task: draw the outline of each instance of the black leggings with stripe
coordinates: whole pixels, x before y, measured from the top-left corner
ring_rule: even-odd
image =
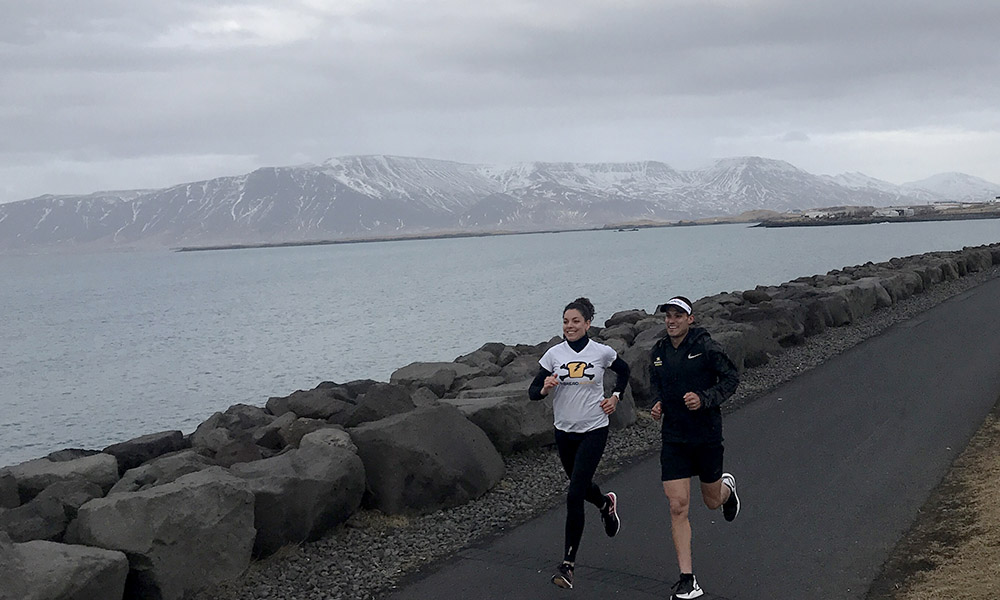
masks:
[[[585,500],[603,510],[607,499],[594,482],[593,478],[604,451],[608,436],[608,426],[582,433],[565,432],[555,428],[555,439],[560,459],[570,481],[567,497],[567,515],[565,533],[565,551],[564,560],[574,562],[585,524]]]

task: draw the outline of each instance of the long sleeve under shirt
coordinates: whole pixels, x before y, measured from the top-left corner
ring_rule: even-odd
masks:
[[[614,390],[620,394],[625,390],[629,380],[630,370],[626,362],[621,359],[613,349],[606,345],[591,341],[585,336],[573,342],[567,340],[549,349],[539,361],[540,369],[529,387],[528,394],[531,400],[540,400],[545,397],[541,392],[546,378],[555,372],[559,373],[560,383],[552,392],[555,426],[564,431],[588,431],[594,428],[607,425],[607,417],[599,406],[604,397],[603,377],[606,369],[616,373]]]

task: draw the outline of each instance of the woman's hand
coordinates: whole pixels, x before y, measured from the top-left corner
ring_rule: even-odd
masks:
[[[541,392],[542,395],[545,396],[554,388],[559,384],[559,380],[557,375],[554,373],[545,378]]]
[[[659,421],[661,417],[662,413],[662,406],[660,401],[657,401],[652,407],[650,412],[651,416],[654,420]]]
[[[617,396],[612,395],[611,397],[606,398],[601,401],[600,405],[603,410],[605,414],[609,415],[615,411],[617,404],[619,400]]]

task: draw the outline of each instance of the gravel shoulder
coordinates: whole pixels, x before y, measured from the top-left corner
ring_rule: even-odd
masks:
[[[196,597],[200,600],[279,600],[376,599],[390,590],[403,577],[491,535],[499,535],[560,503],[567,483],[554,451],[542,448],[506,457],[507,475],[491,492],[465,505],[419,517],[386,516],[376,511],[363,510],[318,541],[289,547],[262,561],[254,562],[242,578],[205,591]],[[737,393],[727,404],[724,412],[731,413],[785,382],[881,332],[987,280],[1000,276],[1000,267],[996,267],[939,284],[892,307],[878,311],[850,325],[826,331],[810,338],[802,345],[784,350],[766,365],[743,372]],[[612,432],[598,476],[611,474],[658,449],[659,435],[657,424],[642,413],[636,425],[626,430]],[[993,570],[994,581],[1000,580],[1000,558],[972,564],[972,569]],[[914,550],[902,543],[886,567],[888,574],[894,561],[903,561]],[[908,600],[940,596],[936,595],[872,596],[873,600]],[[995,532],[1000,530],[999,521],[984,527],[993,534],[993,549],[1000,548]],[[1000,456],[1000,425],[992,430],[996,446],[991,456]],[[996,497],[997,470],[993,470],[991,499]],[[926,517],[937,494],[954,495],[938,491],[923,512]],[[996,459],[992,468],[1000,470],[1000,459]],[[1000,597],[988,595],[965,596],[969,598]]]
[[[1000,398],[997,404],[961,455],[954,462],[951,469],[922,508],[914,525],[897,546],[869,591],[867,600],[928,600],[942,598],[953,600],[982,600],[1000,598],[1000,504],[996,501],[1000,490]]]

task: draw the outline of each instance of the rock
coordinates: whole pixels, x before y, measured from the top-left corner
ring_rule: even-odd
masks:
[[[623,323],[612,327],[605,328],[602,332],[602,339],[607,340],[615,338],[619,338],[625,341],[626,344],[631,344],[635,338],[636,334],[636,329],[634,325],[626,323]]]
[[[287,445],[284,437],[282,431],[296,421],[297,415],[290,411],[278,417],[270,423],[254,431],[251,435],[251,441],[255,444],[264,448],[279,451]]]
[[[411,395],[411,399],[416,407],[433,405],[438,403],[440,397],[428,388],[422,387],[414,391]]]
[[[357,406],[345,423],[347,427],[353,427],[369,421],[375,421],[396,414],[412,410],[415,406],[407,389],[401,385],[382,383],[374,384],[360,399]]]
[[[396,370],[390,377],[390,382],[414,390],[420,387],[427,387],[440,397],[451,391],[456,382],[460,385],[469,379],[487,374],[481,368],[453,362],[415,362]]]
[[[805,337],[805,324],[807,313],[806,308],[794,301],[782,300],[772,300],[750,305],[734,307],[729,318],[736,323],[748,323],[760,329],[778,342],[781,346],[785,347],[802,343]]]
[[[0,532],[6,533],[14,542],[25,542],[33,540],[61,540],[68,524],[68,519],[61,503],[56,498],[36,498],[16,508],[0,512]]]
[[[652,406],[653,400],[649,379],[649,370],[651,363],[650,353],[657,340],[665,334],[665,328],[663,328],[660,335],[654,337],[641,335],[636,337],[636,342],[626,350],[622,356],[623,360],[630,365],[630,380],[628,388],[631,392],[635,404],[643,408],[648,408]]]
[[[361,379],[359,380],[354,380],[346,383],[341,386],[345,391],[347,396],[346,400],[350,402],[362,395],[368,392],[371,387],[382,382],[369,379]]]
[[[508,397],[522,399],[528,399],[528,389],[533,378],[533,374],[532,377],[522,380],[487,388],[481,388],[467,389],[460,392],[457,397],[460,399],[485,398],[492,397]]]
[[[632,390],[629,386],[620,397],[618,404],[615,411],[609,415],[609,427],[613,430],[620,430],[631,426],[637,421],[637,410]],[[607,394],[610,395],[610,389]]]
[[[138,466],[149,460],[168,453],[177,451],[189,446],[189,442],[185,440],[182,431],[167,431],[145,435],[125,442],[111,445],[105,448],[104,452],[115,456],[118,462],[119,474]]]
[[[441,402],[456,407],[470,421],[483,430],[495,448],[502,454],[509,454],[524,450],[553,444],[553,412],[551,399],[532,401],[527,398],[527,394],[523,392],[516,397],[508,396],[446,399]]]
[[[744,291],[742,294],[743,299],[750,304],[758,304],[762,302],[771,301],[772,299],[771,295],[764,291],[758,288],[758,289]]]
[[[0,509],[6,509],[15,508],[20,505],[20,500],[18,492],[17,482],[12,474],[8,472],[0,471]]]
[[[775,339],[767,332],[751,324],[729,323],[722,328],[711,333],[713,339],[720,344],[727,355],[741,371],[747,369],[763,365],[769,362],[771,356],[780,353],[782,349]]]
[[[336,420],[341,419],[346,420],[354,408],[354,404],[346,399],[346,391],[340,387],[335,388],[318,388],[311,390],[299,390],[288,396],[286,402],[287,409],[294,413],[299,417],[325,420],[332,419]]]
[[[494,362],[496,362],[507,347],[505,344],[498,342],[489,342],[482,345],[476,352],[485,352],[491,354],[493,357]]]
[[[58,482],[49,486],[38,495],[35,500],[52,499],[59,503],[63,510],[67,520],[70,521],[76,518],[80,506],[95,498],[99,498],[104,495],[100,487],[93,483],[83,480],[73,480],[69,481]]]
[[[301,417],[299,417],[281,429],[280,433],[286,447],[298,447],[303,436],[309,433],[327,428],[333,426],[324,420]]]
[[[85,449],[64,449],[50,453],[50,454],[43,458],[53,462],[65,462],[95,455],[100,453],[101,451]]]
[[[484,376],[471,379],[464,384],[459,391],[460,392],[468,390],[490,388],[502,385],[505,383],[505,378],[498,376]]]
[[[365,469],[347,432],[339,428],[313,432],[303,437],[299,447],[279,456],[250,463],[233,465],[231,471],[248,482],[255,499],[255,525],[257,532],[253,552],[259,556],[270,555],[286,544],[318,539],[325,532],[335,525],[344,521],[360,506],[365,488]]]
[[[509,347],[505,347],[501,352],[496,361],[499,366],[504,367],[514,360],[518,356],[518,352],[513,348]]]
[[[0,473],[6,472],[12,475],[17,482],[19,498],[22,503],[29,501],[51,484],[61,481],[81,479],[97,484],[104,493],[118,481],[118,465],[116,457],[102,453],[97,453],[92,455],[60,462],[54,462],[44,458],[31,460],[0,470]]]
[[[540,366],[538,361],[540,356],[525,354],[516,357],[501,370],[501,376],[508,382],[515,382],[532,379],[538,373]]]
[[[483,494],[497,483],[504,475],[504,462],[484,432],[463,416],[455,406],[443,405],[418,408],[412,411],[349,429],[364,464],[367,480],[366,504],[388,514],[432,512],[437,509],[460,505]]]
[[[90,501],[80,508],[76,531],[79,542],[91,546],[124,552],[129,558],[131,572],[126,585],[125,596],[131,598],[155,598],[165,600],[179,600],[208,586],[239,576],[249,565],[254,538],[254,498],[247,483],[217,466],[203,471],[182,476],[175,481],[143,491],[111,495]]]
[[[189,449],[161,456],[126,472],[108,493],[109,495],[146,490],[150,488],[172,482],[182,476],[203,470],[215,465],[212,460],[200,454],[194,450]]]
[[[490,352],[483,350],[478,350],[472,353],[458,357],[455,362],[481,369],[484,376],[490,376],[498,374],[502,368],[496,362],[497,356]]]
[[[634,309],[630,310],[617,312],[607,319],[604,324],[605,328],[612,328],[623,324],[632,325],[650,316],[645,310]],[[606,340],[609,336],[605,335]]]
[[[82,546],[40,541],[12,544],[6,550],[4,541],[0,540],[0,554],[8,553],[16,556],[15,567],[8,569],[0,565],[0,569],[4,572],[4,589],[0,591],[0,598],[23,600],[121,600],[129,569],[128,558],[120,552]]]

